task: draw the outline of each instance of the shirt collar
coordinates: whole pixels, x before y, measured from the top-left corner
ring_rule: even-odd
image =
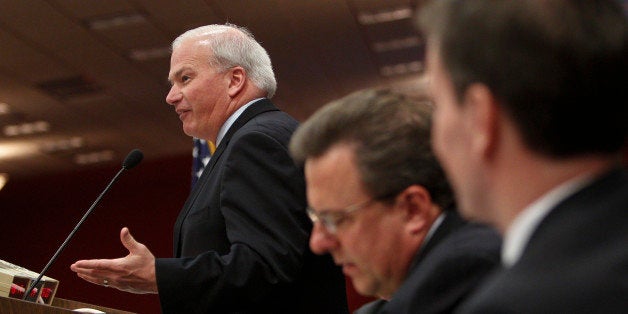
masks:
[[[582,188],[592,180],[591,176],[585,175],[570,180],[556,187],[532,203],[516,216],[511,225],[508,229],[505,234],[501,253],[502,263],[507,268],[513,266],[520,258],[531,236],[541,222],[551,211],[558,203],[572,195]]]
[[[218,133],[215,147],[216,145],[217,148],[221,141],[224,137],[229,129],[241,114],[250,106],[255,102],[264,98],[258,98],[248,102],[233,113],[230,116],[221,127]]]
[[[435,232],[442,223],[446,215],[443,211],[437,218],[431,226],[422,244],[422,247],[430,240]]]

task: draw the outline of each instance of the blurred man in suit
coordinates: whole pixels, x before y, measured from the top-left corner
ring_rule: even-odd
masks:
[[[432,80],[431,91],[435,104],[433,139],[435,150],[452,183],[463,216],[494,224],[504,235],[502,258],[503,267],[461,310],[466,313],[625,313],[628,307],[628,174],[620,165],[621,151],[626,144],[628,125],[627,77],[628,73],[628,32],[626,15],[617,1],[538,0],[516,1],[470,0],[438,0],[420,12],[419,23],[427,38],[427,72]]]
[[[452,193],[443,173],[430,148],[430,105],[425,101],[416,101],[386,90],[364,90],[331,103],[318,111],[298,128],[290,143],[290,151],[297,162],[304,163],[310,216],[315,225],[309,242],[313,252],[321,254],[331,253],[360,294],[379,297],[383,299],[360,309],[358,313],[438,313],[451,312],[499,261],[499,237],[493,229],[463,221],[455,211]]]
[[[179,215],[174,228],[174,258],[155,258],[147,247],[133,240],[127,228],[122,229],[120,238],[130,254],[120,259],[79,261],[71,266],[84,280],[135,293],[158,293],[164,313],[346,313],[347,309],[343,276],[329,256],[315,256],[308,248],[307,243],[312,225],[305,212],[305,189],[302,170],[294,165],[287,148],[289,139],[297,126],[297,121],[274,106],[270,100],[277,87],[270,60],[266,52],[246,29],[229,24],[204,26],[184,33],[173,42],[169,79],[172,86],[165,100],[176,110],[187,135],[217,144],[216,150],[209,160]]]

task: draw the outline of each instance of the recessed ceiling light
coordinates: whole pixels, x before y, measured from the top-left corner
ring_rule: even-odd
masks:
[[[87,22],[90,29],[95,30],[103,30],[136,24],[142,23],[146,22],[146,18],[142,15],[137,13],[133,13],[129,14],[107,17],[93,19]]]
[[[54,141],[47,141],[42,143],[41,150],[44,152],[49,154],[62,151],[66,151],[79,148],[83,146],[84,142],[81,137],[73,137]]]
[[[8,125],[4,127],[4,135],[9,137],[23,135],[28,135],[38,133],[44,133],[49,131],[50,127],[49,123],[45,121],[34,121],[36,122],[31,122],[13,125]]]
[[[10,108],[8,104],[6,103],[0,102],[0,115],[6,114],[10,113]]]
[[[171,47],[156,47],[158,48],[140,49],[135,49],[130,52],[130,58],[137,61],[144,61],[156,59],[169,57],[171,53]]]
[[[6,159],[19,158],[35,154],[37,153],[37,145],[29,141],[12,141],[9,143],[0,143],[0,159]]]
[[[74,162],[80,165],[94,164],[109,161],[115,157],[115,153],[111,150],[102,150],[104,151],[93,152],[75,155]]]
[[[376,12],[372,13],[368,12],[360,12],[357,17],[359,22],[363,25],[369,25],[383,23],[412,18],[413,14],[413,10],[409,7],[399,7],[397,8],[389,9]]]
[[[400,38],[387,41],[382,41],[373,43],[373,50],[380,53],[383,52],[398,50],[420,46],[422,41],[419,36],[409,36],[411,37]]]

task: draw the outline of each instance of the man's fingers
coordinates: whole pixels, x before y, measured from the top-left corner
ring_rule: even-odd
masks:
[[[100,259],[93,259],[91,260],[80,260],[71,265],[71,269],[76,268],[88,269],[92,269],[109,270],[114,269],[114,260]]]
[[[77,275],[84,280],[89,282],[93,284],[104,286],[106,287],[113,286],[114,284],[110,278],[103,275],[99,276],[92,276],[84,274],[78,273]]]

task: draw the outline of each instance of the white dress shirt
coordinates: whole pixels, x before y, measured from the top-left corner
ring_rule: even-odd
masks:
[[[225,122],[221,127],[217,135],[216,144],[216,149],[224,137],[229,129],[241,114],[251,105],[255,102],[264,98],[258,98],[249,102],[241,107],[232,114]]]
[[[579,190],[593,180],[590,176],[581,176],[570,180],[556,187],[532,203],[516,216],[511,225],[505,233],[504,238],[501,255],[503,267],[509,268],[519,260],[523,253],[531,236],[541,222],[557,204],[574,194]]]

